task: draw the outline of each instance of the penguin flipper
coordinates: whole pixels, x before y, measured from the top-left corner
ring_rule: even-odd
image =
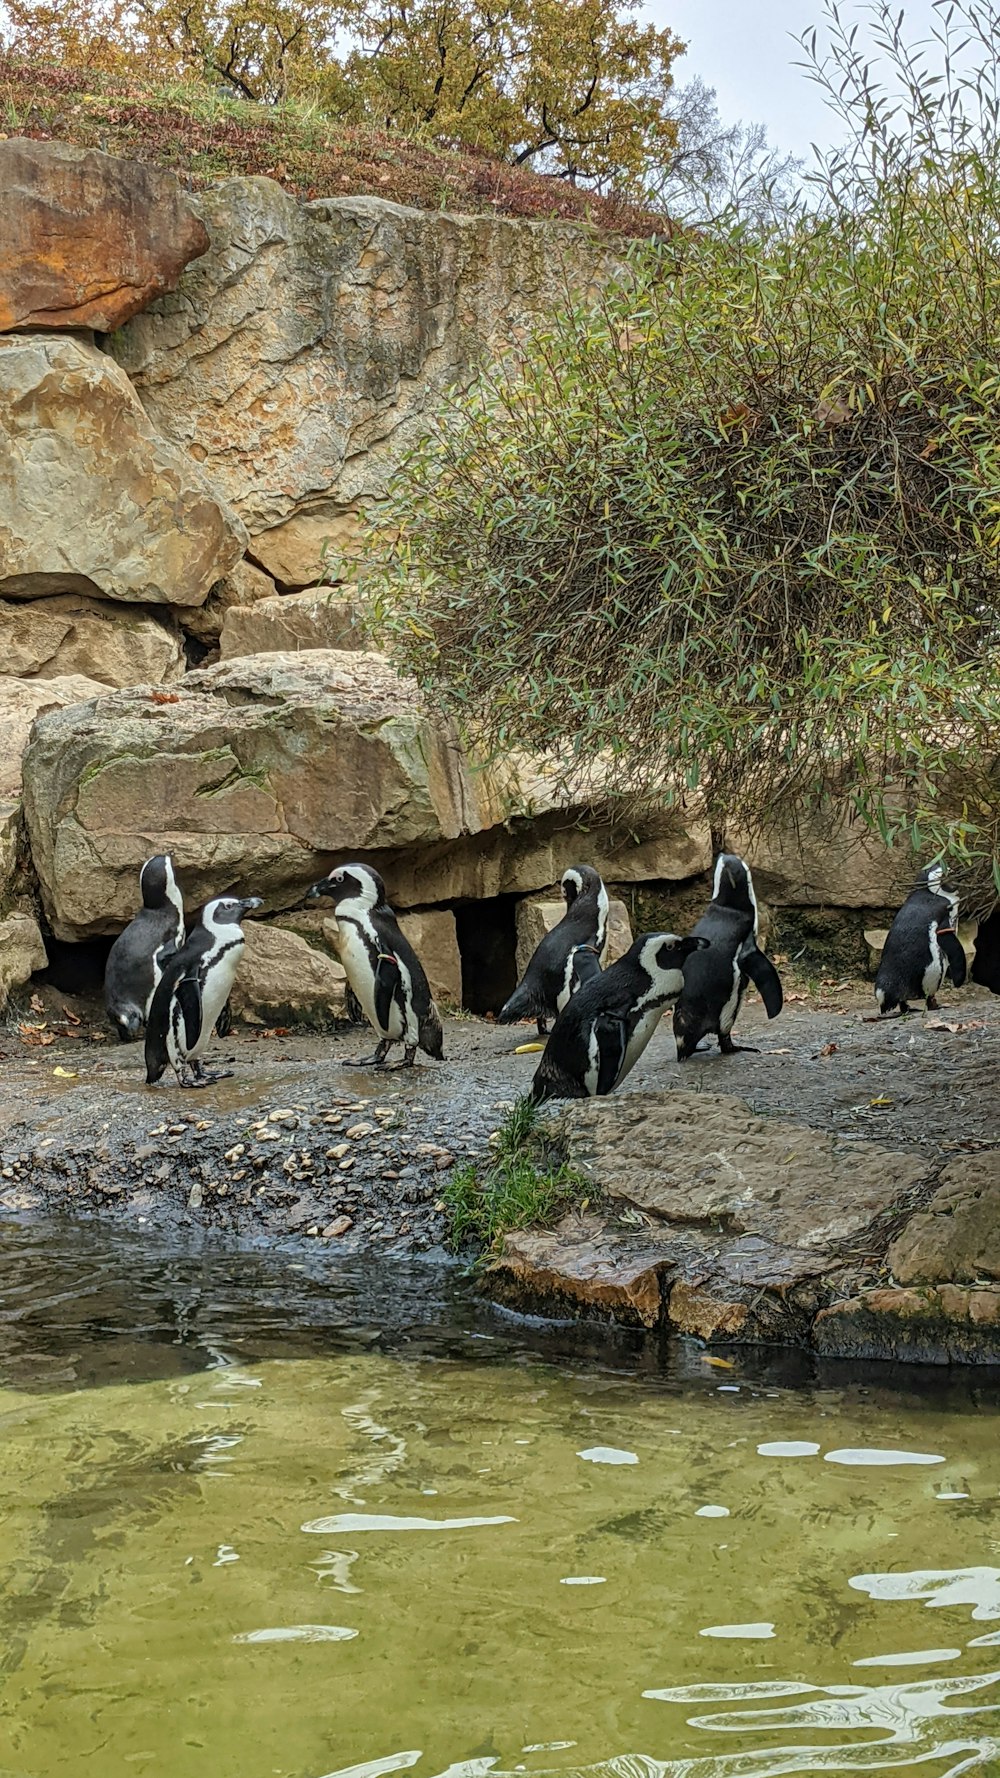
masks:
[[[937,935],[940,948],[947,965],[947,975],[954,987],[961,988],[966,981],[967,967],[964,949],[954,930],[939,929]]]
[[[385,1032],[389,1032],[391,1010],[401,987],[402,978],[398,962],[391,953],[381,952],[378,957],[374,973],[374,1008],[378,1027]]]
[[[197,975],[193,973],[181,977],[175,987],[175,996],[182,1015],[184,1027],[185,1050],[189,1053],[195,1048],[202,1034],[202,997]]]
[[[594,1020],[592,1043],[597,1047],[597,1079],[595,1091],[597,1096],[607,1096],[613,1089],[623,1069],[628,1043],[628,1035],[625,1019],[605,1012]]]
[[[783,1005],[783,992],[780,978],[769,958],[754,946],[740,956],[740,969],[754,984],[761,996],[768,1018],[773,1020],[781,1012]]]

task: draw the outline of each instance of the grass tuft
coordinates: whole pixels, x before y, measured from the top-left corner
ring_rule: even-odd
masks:
[[[509,1231],[533,1225],[550,1226],[571,1204],[586,1205],[588,1188],[581,1174],[564,1162],[558,1162],[548,1149],[539,1128],[539,1109],[524,1095],[514,1102],[491,1144],[491,1154],[485,1165],[473,1162],[456,1170],[447,1181],[442,1195],[449,1214],[451,1243],[457,1247],[473,1242],[487,1250]]]

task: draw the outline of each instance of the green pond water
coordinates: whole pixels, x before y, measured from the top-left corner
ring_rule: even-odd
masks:
[[[0,1766],[1,1778],[291,1778],[586,1773],[642,1778],[767,1778],[808,1773],[1000,1774],[1000,1392],[996,1379],[807,1369],[795,1359],[739,1358],[731,1371],[707,1365],[691,1347],[665,1352],[640,1340],[520,1325],[477,1304],[469,1286],[433,1269],[297,1267],[231,1252],[169,1255],[60,1228],[0,1231]]]

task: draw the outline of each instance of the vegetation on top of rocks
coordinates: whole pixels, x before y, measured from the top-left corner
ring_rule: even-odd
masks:
[[[488,749],[528,748],[643,797],[703,796],[712,824],[753,830],[783,804],[848,799],[888,837],[949,851],[983,887],[1000,854],[1000,803],[993,784],[1000,709],[995,660],[1000,638],[1000,89],[995,54],[1000,8],[964,0],[940,7],[941,69],[907,43],[888,0],[878,0],[874,46],[886,76],[877,84],[866,45],[828,8],[829,56],[809,42],[814,71],[850,134],[813,174],[809,202],[783,207],[758,227],[739,221],[634,250],[631,276],[594,306],[577,305],[538,334],[519,361],[492,367],[442,415],[400,473],[382,512],[391,562],[376,588],[378,617],[402,664]]]
[[[472,1242],[486,1249],[513,1229],[552,1224],[572,1203],[585,1203],[588,1187],[579,1172],[563,1162],[555,1163],[540,1132],[538,1109],[525,1095],[516,1100],[501,1124],[492,1143],[490,1159],[484,1167],[472,1162],[456,1170],[447,1181],[442,1194],[449,1218],[451,1242],[457,1247]]]
[[[173,169],[187,186],[199,189],[224,176],[268,176],[302,199],[365,194],[424,209],[578,222],[627,236],[644,237],[666,228],[664,218],[620,195],[603,196],[553,176],[511,166],[493,154],[443,145],[427,137],[330,120],[313,104],[292,100],[271,106],[239,101],[199,82],[161,82],[89,68],[51,66],[0,50],[0,126],[6,134],[65,141]]]

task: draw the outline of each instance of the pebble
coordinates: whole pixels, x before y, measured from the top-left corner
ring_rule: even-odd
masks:
[[[189,1209],[196,1210],[201,1208],[203,1203],[204,1195],[203,1187],[199,1183],[195,1183],[192,1187],[188,1195],[187,1203]]]
[[[347,1215],[340,1215],[322,1230],[323,1238],[338,1238],[348,1231],[353,1225],[353,1219]]]
[[[344,1159],[339,1162],[339,1170],[344,1171],[351,1169],[355,1164],[355,1157],[351,1156]]]
[[[349,1152],[349,1144],[345,1142],[326,1150],[326,1158],[335,1159],[339,1160]]]
[[[375,1133],[375,1125],[360,1123],[346,1130],[345,1135],[352,1140],[360,1139],[367,1136]]]

